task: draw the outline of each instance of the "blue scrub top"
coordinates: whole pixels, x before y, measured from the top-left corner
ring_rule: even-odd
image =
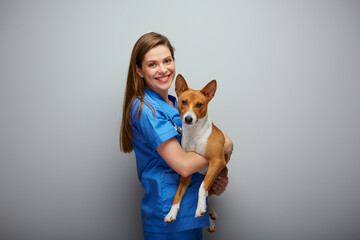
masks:
[[[173,232],[184,231],[209,225],[208,211],[202,218],[195,218],[195,214],[197,206],[199,188],[204,176],[198,173],[193,174],[191,182],[183,197],[177,217],[175,221],[171,223],[164,222],[164,218],[169,212],[178,187],[179,179],[179,174],[174,171],[156,151],[157,147],[163,142],[175,136],[180,143],[181,137],[175,129],[169,118],[177,125],[181,127],[181,117],[176,107],[178,102],[175,97],[169,95],[169,99],[174,103],[174,107],[167,103],[159,94],[152,90],[146,88],[145,95],[145,101],[155,109],[155,116],[150,107],[144,103],[142,112],[138,120],[136,113],[141,104],[140,99],[134,99],[132,105],[132,122],[133,144],[137,165],[138,178],[146,191],[141,203],[141,207],[143,230],[149,232],[161,232],[166,233]]]

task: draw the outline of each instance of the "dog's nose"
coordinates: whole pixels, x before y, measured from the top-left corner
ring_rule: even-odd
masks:
[[[185,119],[185,123],[190,124],[192,123],[193,119],[191,116],[186,116]]]

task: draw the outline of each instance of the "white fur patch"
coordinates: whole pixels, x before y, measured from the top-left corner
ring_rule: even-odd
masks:
[[[178,213],[180,204],[179,203],[177,204],[172,205],[171,209],[165,218],[164,221],[168,223],[172,222],[176,220],[177,214]]]
[[[191,125],[187,125],[186,123],[183,123],[183,133],[181,145],[184,150],[187,151],[193,151],[198,153],[204,156],[205,155],[206,145],[209,137],[212,131],[212,122],[209,120],[207,114],[204,118],[200,119],[195,123]]]
[[[198,198],[198,204],[196,212],[195,217],[198,218],[202,217],[206,212],[207,207],[206,204],[206,199],[208,195],[208,193],[204,188],[204,183],[203,181],[199,189]]]

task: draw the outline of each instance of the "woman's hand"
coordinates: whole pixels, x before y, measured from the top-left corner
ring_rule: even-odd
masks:
[[[225,138],[224,148],[224,152],[227,156],[226,162],[227,164],[230,160],[231,155],[233,150],[233,143],[231,139],[230,139],[226,133],[223,133]]]
[[[219,195],[221,195],[225,190],[228,184],[229,183],[228,178],[223,177],[219,177],[217,178],[216,178],[211,187],[211,188],[214,192],[214,194]]]

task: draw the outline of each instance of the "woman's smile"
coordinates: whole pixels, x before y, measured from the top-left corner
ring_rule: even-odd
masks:
[[[163,83],[165,83],[169,80],[171,75],[166,75],[168,76],[160,77],[156,78],[157,80]]]

